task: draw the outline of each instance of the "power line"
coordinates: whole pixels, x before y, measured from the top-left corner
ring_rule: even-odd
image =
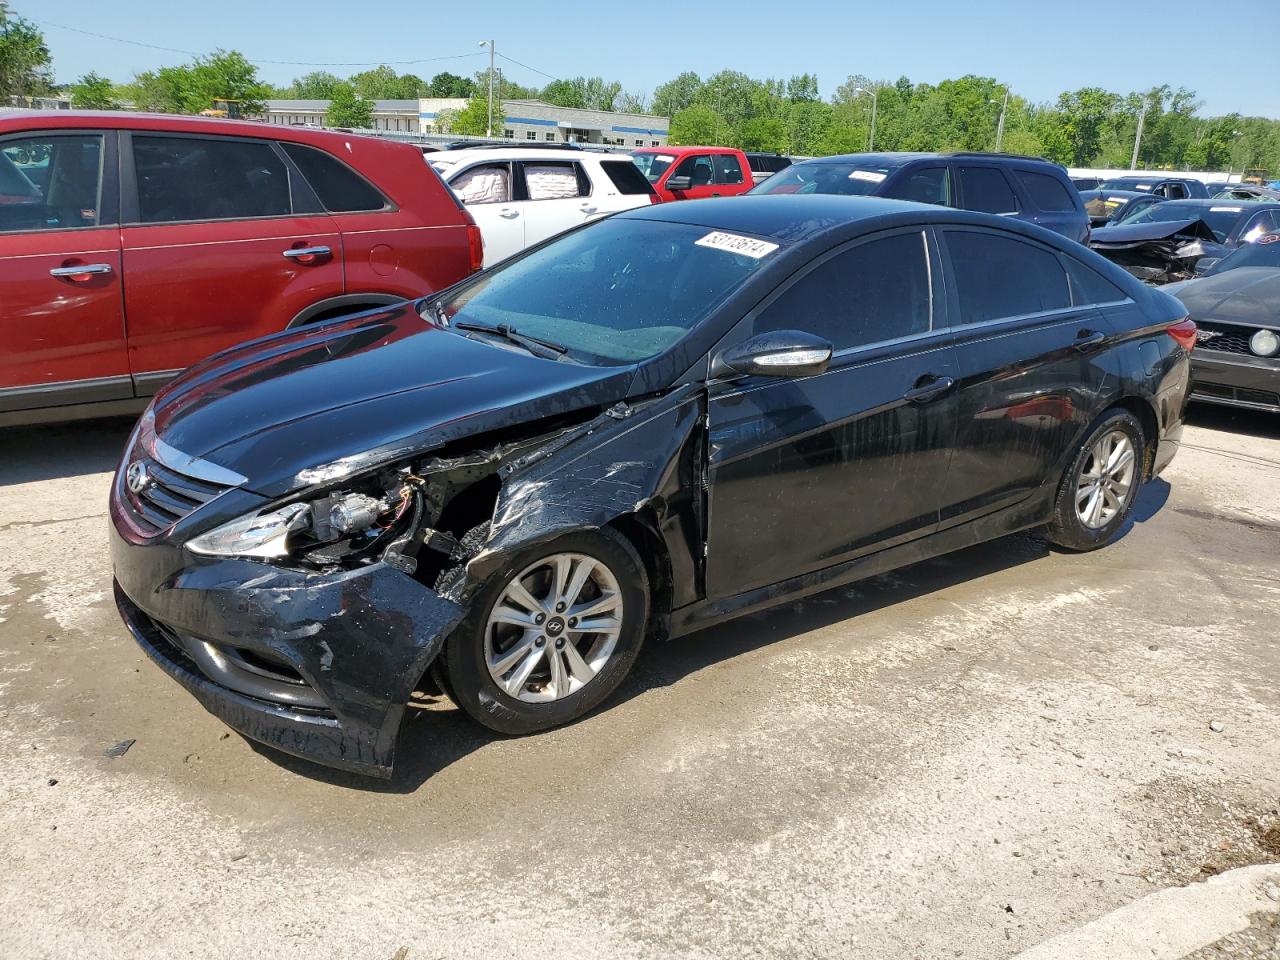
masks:
[[[560,78],[523,63],[504,54],[497,54],[497,56],[532,72],[539,74],[552,80],[560,80]]]
[[[463,54],[395,61],[342,62],[319,62],[284,60],[250,57],[245,58],[253,63],[262,64],[313,67],[348,67],[403,66],[469,58],[482,55],[475,51]],[[59,29],[103,40],[187,56],[197,57],[205,55],[194,51],[160,45],[98,33],[67,25],[37,18],[28,17],[28,19],[43,26]]]

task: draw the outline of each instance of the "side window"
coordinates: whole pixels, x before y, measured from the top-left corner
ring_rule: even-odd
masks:
[[[508,164],[484,164],[466,170],[450,181],[449,185],[465,204],[509,203],[512,198],[510,169]]]
[[[736,156],[731,154],[716,154],[714,160],[716,176],[715,182],[723,184],[739,184],[744,182],[744,172],[740,162]]]
[[[134,134],[132,138],[140,223],[237,219],[288,215],[292,213],[288,173],[284,163],[267,143],[229,138],[186,138]]]
[[[899,199],[947,206],[951,206],[951,196],[946,167],[915,168],[908,172],[904,179],[892,186],[891,194],[895,199]]]
[[[1016,197],[1001,171],[992,167],[959,167],[958,173],[964,209],[997,214],[1019,212],[1019,206]]]
[[[34,136],[4,141],[0,146],[0,231],[11,232],[98,226],[100,220],[103,155],[103,141],[100,135]]]
[[[679,177],[687,176],[691,178],[691,187],[711,185],[714,181],[714,176],[711,156],[707,155],[691,156],[682,161],[672,175]]]
[[[575,198],[581,195],[580,186],[575,164],[571,162],[524,162],[522,166],[526,182],[529,200],[542,200]]]
[[[755,319],[755,332],[789,329],[802,329],[830,340],[838,350],[925,332],[930,328],[931,296],[927,254],[923,233],[908,233],[863,243],[831,258],[797,280]]]
[[[969,324],[1064,308],[1072,305],[1066,275],[1056,255],[1043,248],[1013,237],[972,231],[945,230],[945,237],[959,302],[961,323]]]
[[[1189,192],[1184,184],[1173,182],[1166,185],[1165,190],[1165,196],[1171,199],[1185,199],[1189,197]]]
[[[1090,267],[1071,257],[1064,257],[1070,285],[1073,305],[1101,304],[1118,302],[1126,299],[1129,295],[1109,280]]]
[[[370,183],[340,160],[322,150],[298,144],[280,143],[283,150],[298,167],[304,177],[312,187],[324,208],[330,212],[365,212],[382,210],[390,206],[389,201]]]
[[[1249,243],[1254,242],[1262,235],[1280,231],[1280,211],[1272,210],[1264,211],[1255,215],[1250,221],[1240,237],[1240,243]]]
[[[1043,212],[1075,212],[1076,206],[1064,183],[1054,176],[1030,171],[1018,170],[1016,175],[1034,204]]]

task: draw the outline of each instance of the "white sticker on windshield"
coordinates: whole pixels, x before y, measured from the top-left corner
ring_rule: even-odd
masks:
[[[717,249],[758,259],[765,257],[778,249],[778,244],[768,242],[749,237],[718,231],[714,231],[695,241],[696,245]]]
[[[656,161],[671,162],[676,158],[672,155],[664,155],[660,154],[655,157]]]
[[[1232,212],[1237,213],[1242,212],[1243,208],[1235,206],[1216,206],[1210,208],[1210,212]]]
[[[1148,184],[1136,184],[1136,189],[1140,191],[1150,191],[1152,188],[1152,186]]]
[[[874,171],[858,170],[854,170],[849,175],[849,179],[866,181],[876,183],[882,182],[887,176],[887,174]]]

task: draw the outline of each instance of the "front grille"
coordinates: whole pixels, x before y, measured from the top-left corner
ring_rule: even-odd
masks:
[[[132,484],[126,482],[126,496],[133,518],[145,533],[157,535],[231,487],[177,471],[145,455],[130,464],[130,471],[144,470],[146,479],[140,491],[135,491]]]
[[[1195,349],[1199,351],[1204,350],[1238,355],[1257,356],[1250,347],[1250,339],[1261,328],[1205,321],[1197,321],[1198,330],[1202,333],[1207,332],[1210,336],[1198,340]]]

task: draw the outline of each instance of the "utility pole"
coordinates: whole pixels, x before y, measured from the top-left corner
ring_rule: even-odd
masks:
[[[1140,145],[1145,123],[1145,119],[1150,103],[1150,99],[1144,99],[1139,115],[1136,129],[1134,149],[1133,150],[1130,169],[1136,171],[1139,155]]]
[[[1009,89],[1006,84],[996,135],[995,152],[999,154],[1002,150],[1004,133],[1009,95]]]
[[[871,95],[872,101],[872,113],[869,131],[868,146],[868,152],[874,152],[874,142],[878,103],[878,88],[874,88],[869,90],[857,86],[853,92]]]
[[[495,42],[492,40],[480,41],[480,47],[488,47],[489,53],[488,98],[488,112],[486,136],[491,138],[493,134],[494,88],[494,74]]]

